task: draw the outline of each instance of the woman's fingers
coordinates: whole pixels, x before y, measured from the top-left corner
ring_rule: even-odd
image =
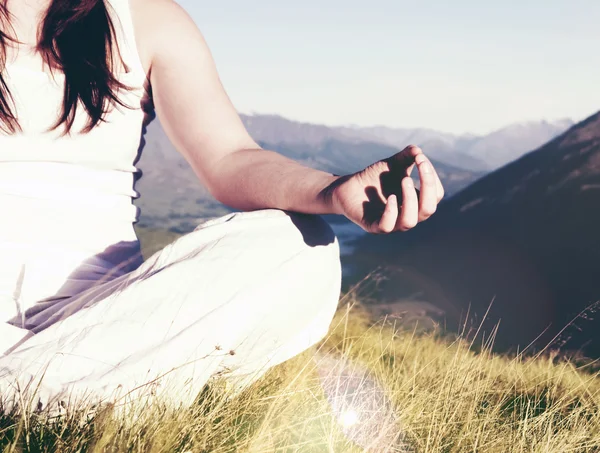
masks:
[[[422,155],[423,151],[417,146],[413,145],[409,145],[401,151],[385,160],[389,167],[389,170],[393,173],[407,175],[409,177],[415,165],[415,159],[418,155]]]
[[[419,155],[416,160],[418,170],[420,179],[420,188],[419,211],[418,218],[419,222],[426,220],[436,211],[439,200],[438,196],[437,175],[431,163],[424,155]]]
[[[444,197],[444,189],[438,174],[435,168],[429,159],[425,155],[421,153],[421,155],[416,157],[417,167],[422,163],[427,162],[433,174],[433,178],[435,182],[436,190],[436,199],[438,204]]]
[[[393,194],[388,197],[384,211],[384,212],[379,222],[379,229],[381,233],[388,233],[393,232],[398,218],[398,203],[396,195]]]
[[[436,190],[437,200],[438,204],[443,199],[444,195],[444,190],[443,185],[435,168],[430,162],[431,167],[432,167],[435,178]]]
[[[370,225],[369,230],[375,233],[388,233],[394,231],[406,231],[411,229],[434,214],[438,204],[444,196],[444,189],[438,174],[432,164],[419,147],[411,145],[385,161],[388,165],[390,177],[401,179],[402,202],[399,207],[398,195],[393,194],[388,197],[382,214],[378,222]],[[417,167],[420,181],[420,193],[416,190],[414,182],[410,177],[413,167]],[[382,180],[382,188],[387,187],[389,191],[396,193],[399,188],[392,188],[397,182],[391,185]]]
[[[410,176],[414,168],[417,156],[423,155],[423,151],[419,147],[415,145],[408,145],[402,152],[404,159],[406,170],[405,172],[406,176]]]
[[[395,226],[395,230],[406,231],[416,226],[419,220],[419,201],[414,183],[410,177],[404,177],[401,182],[403,197],[401,210]]]

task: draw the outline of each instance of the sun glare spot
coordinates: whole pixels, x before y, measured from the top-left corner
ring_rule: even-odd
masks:
[[[357,424],[359,420],[358,414],[355,410],[349,409],[341,414],[340,420],[342,425],[346,428],[349,428]]]

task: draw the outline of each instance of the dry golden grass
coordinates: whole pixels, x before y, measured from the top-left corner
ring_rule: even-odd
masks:
[[[511,357],[495,355],[484,344],[475,349],[463,339],[449,340],[435,333],[415,335],[382,323],[372,323],[364,309],[348,296],[336,318],[330,335],[317,350],[310,351],[270,371],[267,376],[233,399],[229,400],[221,382],[212,383],[190,409],[173,410],[156,402],[150,406],[117,411],[107,409],[93,414],[71,413],[61,418],[50,420],[35,414],[0,418],[0,450],[7,452],[280,452],[535,452],[600,452],[600,378],[587,367],[580,367],[554,356],[532,357]]]

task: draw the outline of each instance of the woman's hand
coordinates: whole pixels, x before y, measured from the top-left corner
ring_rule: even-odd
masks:
[[[440,180],[430,161],[417,146],[410,146],[390,158],[375,163],[358,173],[340,178],[325,190],[325,195],[329,196],[335,212],[344,215],[367,231],[373,233],[389,233],[395,231],[407,231],[428,218],[435,212],[438,204],[444,196],[444,190]],[[420,181],[420,195],[410,176],[415,165],[418,170]]]

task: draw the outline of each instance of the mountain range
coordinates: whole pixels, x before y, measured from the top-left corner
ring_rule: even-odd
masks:
[[[571,119],[562,119],[554,121],[533,121],[512,124],[482,136],[469,134],[457,135],[424,128],[393,128],[381,126],[373,127],[332,127],[292,121],[276,115],[241,115],[243,121],[250,134],[257,140],[277,145],[289,145],[317,147],[331,140],[342,142],[371,142],[401,148],[408,144],[420,145],[428,155],[435,160],[459,168],[480,172],[491,171],[504,165],[547,142],[566,130],[574,124]]]
[[[535,341],[535,345],[566,349],[582,350],[589,355],[600,356],[600,322],[594,318],[600,294],[600,112],[567,131],[537,150],[484,177],[441,205],[436,215],[411,232],[383,237],[370,235],[359,238],[351,260],[358,276],[380,266],[387,269],[388,278],[376,291],[376,298],[387,303],[416,298],[444,310],[447,324],[457,326],[468,316],[476,323],[482,320],[489,308],[483,328],[489,335],[499,321],[499,328],[495,335],[496,346],[502,349],[523,348]]]

